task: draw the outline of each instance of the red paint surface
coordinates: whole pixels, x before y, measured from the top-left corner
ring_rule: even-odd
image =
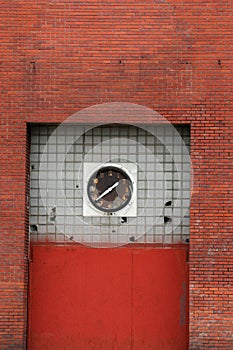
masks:
[[[144,350],[151,349],[180,350],[188,348],[188,340],[187,313],[185,300],[187,277],[186,251],[182,249],[137,248],[107,249],[96,249],[80,247],[33,246],[33,258],[30,268],[29,342],[29,350],[53,349],[98,350]]]

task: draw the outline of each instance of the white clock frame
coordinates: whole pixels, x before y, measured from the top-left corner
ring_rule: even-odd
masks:
[[[102,216],[107,217],[105,216],[130,217],[137,217],[137,163],[99,163],[93,162],[87,163],[86,161],[83,165],[83,216],[90,217]],[[88,196],[87,188],[89,180],[92,175],[103,167],[107,167],[110,166],[118,168],[125,172],[129,177],[131,181],[132,185],[132,195],[130,200],[128,204],[123,208],[117,211],[111,212],[105,212],[98,209],[92,204]]]

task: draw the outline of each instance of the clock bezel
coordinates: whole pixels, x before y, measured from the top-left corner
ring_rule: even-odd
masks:
[[[121,167],[116,167],[111,165],[109,166],[105,166],[101,167],[98,171],[94,172],[90,177],[87,186],[87,191],[89,199],[93,206],[97,209],[104,212],[111,213],[117,212],[125,207],[130,203],[132,195],[133,187],[132,181],[130,177],[126,171]],[[101,172],[105,173],[110,171],[117,173],[117,172],[123,176],[125,180],[129,181],[128,188],[129,186],[130,190],[128,194],[128,198],[125,199],[118,207],[114,208],[108,208],[105,206],[101,206],[97,204],[102,202],[102,203],[106,202],[104,198],[108,196],[108,193],[97,201],[96,200],[96,204],[91,194],[91,187],[95,187],[94,188],[98,187],[98,184],[93,185],[93,181],[97,180],[98,182],[99,183],[101,180],[99,176]],[[109,193],[111,194],[114,190],[114,187]],[[116,178],[115,183],[119,185],[119,181],[118,183]],[[122,202],[122,199],[119,195],[118,197]],[[113,182],[112,184],[109,188],[115,184]],[[101,193],[98,193],[98,196],[101,196]]]

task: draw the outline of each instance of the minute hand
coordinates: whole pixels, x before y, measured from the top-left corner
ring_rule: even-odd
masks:
[[[113,189],[119,185],[119,182],[117,182],[103,192],[95,201],[97,201],[113,190]]]

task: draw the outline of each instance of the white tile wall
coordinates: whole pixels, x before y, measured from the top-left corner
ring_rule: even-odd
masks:
[[[174,127],[167,125],[138,127],[125,125],[115,126],[101,126],[93,128],[76,139],[83,127],[78,125],[62,127],[58,129],[54,126],[38,125],[31,128],[31,180],[30,209],[31,239],[41,241],[48,240],[65,242],[70,239],[88,244],[106,245],[132,243],[131,239],[134,235],[135,241],[149,243],[176,243],[185,242],[189,236],[189,219],[190,179],[190,166],[188,153],[189,143],[189,128],[185,126]],[[138,189],[137,198],[138,218],[128,218],[124,224],[121,218],[115,217],[93,217],[87,218],[82,216],[83,192],[82,166],[84,162],[98,162],[102,163],[111,162],[133,162],[138,164]],[[170,207],[166,207],[165,203],[169,200],[173,202]],[[164,216],[169,217],[169,222],[165,223]],[[46,144],[48,145],[46,153],[44,153]],[[186,148],[182,142],[182,138],[185,142]]]

